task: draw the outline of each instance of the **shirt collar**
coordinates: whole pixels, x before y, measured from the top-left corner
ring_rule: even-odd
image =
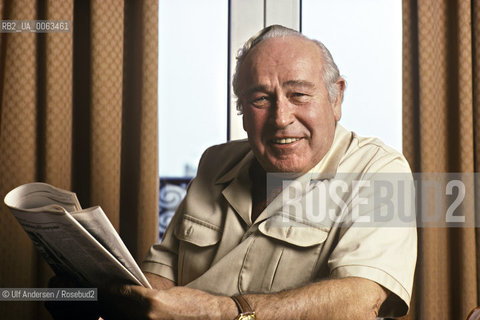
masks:
[[[218,178],[217,179],[215,183],[217,184],[221,184],[226,183],[240,176],[242,176],[246,174],[248,178],[248,170],[254,157],[253,152],[250,150],[241,160],[228,171],[222,175]]]
[[[347,130],[339,124],[337,122],[334,139],[331,146],[329,150],[325,155],[320,162],[311,169],[307,174],[311,180],[315,179],[318,180],[325,179],[329,179],[333,178],[336,174],[341,161],[347,150],[350,145],[352,137],[352,132]]]

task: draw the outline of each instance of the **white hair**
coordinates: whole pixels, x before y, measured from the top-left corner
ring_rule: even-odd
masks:
[[[321,51],[324,61],[322,73],[322,77],[328,93],[330,103],[333,103],[339,93],[339,89],[336,83],[341,77],[339,70],[333,59],[332,55],[322,42],[308,38],[299,32],[295,30],[279,25],[273,25],[263,29],[248,40],[238,52],[236,57],[237,61],[232,83],[234,93],[237,98],[237,109],[241,114],[243,111],[243,107],[239,98],[239,78],[241,67],[246,57],[251,50],[261,42],[267,39],[276,38],[283,38],[291,36],[298,37],[311,41],[317,45]]]

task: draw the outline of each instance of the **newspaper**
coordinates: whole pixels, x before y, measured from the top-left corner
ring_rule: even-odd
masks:
[[[58,275],[67,275],[86,285],[101,286],[113,282],[135,284],[151,288],[149,283],[102,209],[98,206],[82,210],[75,193],[57,188],[45,183],[29,183],[15,188],[6,195],[4,202],[24,229],[44,258]]]

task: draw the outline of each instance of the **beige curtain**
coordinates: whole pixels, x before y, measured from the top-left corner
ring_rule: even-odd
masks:
[[[462,172],[471,173],[480,171],[480,0],[403,0],[403,108],[404,152],[414,172]],[[470,309],[479,304],[480,248],[480,234],[477,228],[419,228],[419,254],[410,319],[465,319]],[[472,187],[477,196],[464,206],[462,214],[479,222],[479,180]]]
[[[105,0],[21,0],[9,1],[0,1],[0,20],[70,20],[73,31],[66,33],[35,34],[31,33],[0,34],[0,199],[0,287],[44,287],[52,272],[39,256],[24,232],[4,206],[3,199],[8,191],[21,184],[34,181],[42,181],[77,192],[82,206],[101,205],[137,260],[141,260],[150,246],[157,238],[158,184],[157,161],[157,21],[158,4],[156,0],[133,1]],[[48,318],[41,303],[19,302],[0,302],[1,319],[27,319]]]

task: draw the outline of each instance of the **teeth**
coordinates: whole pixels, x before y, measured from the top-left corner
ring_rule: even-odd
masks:
[[[294,142],[300,140],[300,138],[284,138],[280,139],[274,139],[273,142],[279,144],[289,144]]]

